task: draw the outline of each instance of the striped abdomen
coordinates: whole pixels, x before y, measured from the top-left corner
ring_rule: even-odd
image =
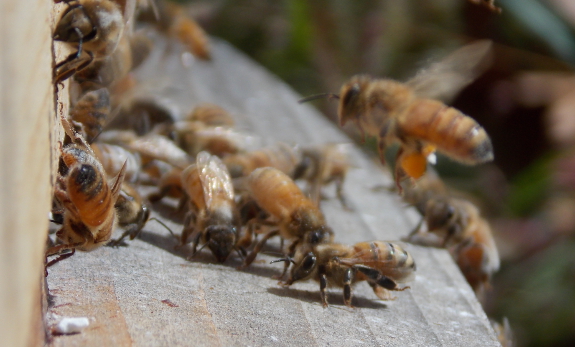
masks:
[[[361,259],[361,264],[368,266],[379,271],[384,275],[389,277],[398,282],[402,282],[410,280],[416,268],[415,262],[412,256],[398,244],[380,241],[372,241],[358,243],[353,246],[356,253]]]
[[[398,118],[398,137],[402,139],[413,138],[427,142],[436,146],[439,151],[458,161],[468,164],[475,164],[487,162],[493,160],[493,150],[491,142],[485,130],[474,120],[454,108],[449,107],[438,101],[429,99],[418,99],[413,102],[405,113]]]
[[[70,199],[77,208],[79,216],[83,223],[90,227],[106,227],[109,223],[111,228],[113,223],[115,211],[113,207],[114,203],[112,193],[103,175],[95,166],[85,163],[71,166],[67,179],[67,192]]]

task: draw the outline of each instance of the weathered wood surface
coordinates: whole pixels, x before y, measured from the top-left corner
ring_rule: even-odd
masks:
[[[354,290],[354,310],[343,306],[341,289],[330,290],[330,307],[324,310],[319,299],[319,285],[314,282],[297,283],[288,288],[281,287],[270,277],[280,273],[282,264],[268,265],[273,256],[261,255],[249,269],[238,272],[239,259],[232,257],[223,265],[214,263],[212,255],[205,249],[192,261],[186,261],[190,248],[173,249],[178,242],[163,228],[153,221],[147,224],[140,238],[121,248],[104,247],[90,253],[79,252],[51,268],[47,283],[54,300],[48,314],[51,322],[58,316],[89,317],[92,324],[80,334],[54,337],[51,346],[276,346],[499,346],[488,320],[472,291],[446,251],[408,245],[417,262],[417,275],[409,290],[395,294],[396,301],[379,301],[366,283],[359,283]],[[297,104],[299,95],[223,42],[214,42],[214,61],[210,63],[195,61],[187,55],[180,55],[178,46],[159,42],[154,54],[139,73],[141,79],[155,82],[148,87],[175,101],[183,114],[199,102],[214,102],[230,110],[235,115],[240,130],[259,136],[265,145],[280,141],[304,144],[350,141],[337,127],[326,120],[310,106]],[[371,240],[398,240],[412,229],[417,219],[393,193],[373,191],[375,186],[392,184],[389,174],[354,146],[350,150],[356,168],[352,169],[345,184],[345,191],[356,212],[343,211],[332,187],[325,191],[330,198],[321,204],[338,242],[349,243]],[[164,218],[170,227],[179,232],[182,226]],[[278,250],[278,243],[271,242],[270,251]]]
[[[50,122],[54,114],[51,68],[52,56],[50,29],[51,2],[44,0],[2,0],[0,4],[0,346],[24,346],[41,344],[43,340],[41,294],[43,271],[43,253],[48,222],[46,217],[51,206],[50,161]]]

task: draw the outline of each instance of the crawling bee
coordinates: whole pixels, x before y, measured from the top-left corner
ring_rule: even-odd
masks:
[[[101,88],[96,90],[85,93],[75,104],[70,111],[70,119],[75,123],[80,125],[80,132],[89,143],[92,143],[96,137],[100,134],[107,123],[109,119],[111,109],[109,92],[107,88]]]
[[[74,252],[76,248],[83,251],[90,251],[101,246],[109,241],[117,220],[116,212],[114,206],[118,198],[124,177],[125,167],[121,169],[111,186],[108,185],[107,178],[103,168],[83,138],[74,133],[72,128],[65,118],[62,118],[62,123],[67,134],[72,139],[72,143],[62,148],[60,171],[54,195],[64,209],[62,227],[55,234],[63,243],[49,248],[46,253],[47,257],[70,249]]]
[[[270,220],[262,220],[256,219],[254,223],[277,226],[279,228],[267,232],[244,260],[243,267],[249,266],[265,244],[269,238],[279,235],[284,239],[294,241],[289,247],[287,254],[292,256],[298,244],[307,245],[314,245],[331,242],[333,238],[333,231],[326,224],[325,217],[318,207],[311,200],[307,198],[289,176],[277,169],[269,167],[255,169],[247,178],[247,187],[252,198],[262,210],[270,216]],[[250,238],[254,230],[249,227],[244,237]],[[290,264],[286,262],[285,270]]]
[[[493,273],[499,270],[500,263],[499,254],[489,224],[481,215],[477,207],[468,201],[447,196],[430,197],[426,202],[423,216],[428,232],[437,236],[441,239],[441,246],[449,248],[454,258],[468,282],[479,296],[488,284]],[[408,237],[410,241],[418,241],[416,235],[419,231],[420,223]],[[417,243],[434,244],[433,240],[423,238]]]
[[[471,81],[483,66],[480,64],[489,52],[491,43],[486,40],[466,46],[452,54],[442,61],[433,65],[406,83],[402,83],[389,79],[378,79],[365,75],[354,76],[342,86],[339,95],[331,94],[320,95],[339,99],[338,114],[339,123],[342,127],[349,121],[354,121],[362,134],[377,137],[380,160],[385,163],[385,147],[393,142],[400,142],[400,147],[396,158],[395,177],[398,189],[402,190],[400,182],[406,175],[415,179],[422,177],[426,170],[428,157],[438,150],[454,160],[470,165],[484,163],[493,160],[493,150],[491,142],[485,130],[473,119],[435,99],[442,98],[453,94]],[[315,97],[301,100],[306,101]]]
[[[121,187],[121,190],[114,206],[117,212],[118,226],[124,229],[124,233],[117,239],[112,241],[114,245],[120,244],[125,237],[129,236],[131,241],[135,238],[147,222],[150,216],[150,210],[144,202],[142,197],[134,187],[124,182]]]
[[[112,54],[117,46],[124,29],[124,17],[118,4],[110,0],[65,0],[67,7],[58,21],[53,36],[54,40],[62,41],[74,47],[78,50],[71,54],[63,61],[57,64],[55,68],[55,81],[60,82],[70,77],[75,73],[87,67],[93,60],[103,58]]]
[[[183,119],[189,121],[197,121],[202,123],[209,127],[217,127],[232,128],[235,124],[234,120],[228,111],[221,107],[217,105],[208,103],[204,103],[197,106]]]
[[[291,270],[289,279],[284,284],[288,286],[297,281],[313,278],[320,283],[320,290],[321,300],[324,307],[328,306],[326,290],[328,284],[343,287],[343,294],[344,302],[347,306],[352,307],[351,303],[352,297],[351,288],[356,282],[367,281],[380,299],[385,300],[393,299],[387,291],[402,291],[410,288],[409,286],[399,287],[397,283],[404,283],[412,280],[416,266],[413,257],[399,245],[394,243],[378,241],[356,243],[352,246],[331,243],[318,245],[311,250],[298,251],[293,261],[294,265]]]
[[[234,191],[228,171],[219,158],[206,152],[200,152],[196,159],[196,163],[191,165],[184,170],[181,175],[182,184],[189,199],[190,211],[187,216],[181,238],[182,245],[187,243],[188,237],[192,237],[193,250],[192,257],[196,252],[197,246],[200,241],[210,249],[218,262],[224,262],[236,245],[237,237],[237,219],[234,200]]]
[[[91,146],[95,156],[102,165],[107,175],[112,177],[118,174],[121,168],[125,165],[125,181],[133,183],[137,181],[141,170],[141,159],[139,153],[133,153],[120,146],[106,143],[93,143]]]
[[[223,158],[224,163],[230,172],[232,178],[245,177],[258,168],[265,167],[273,167],[292,177],[296,168],[301,159],[301,154],[298,146],[293,146],[280,142],[272,146],[258,150],[230,155]]]
[[[308,183],[308,188],[312,201],[319,205],[321,194],[321,187],[332,182],[335,182],[337,197],[346,209],[351,210],[343,191],[343,185],[348,170],[350,166],[345,144],[330,143],[317,146],[308,147],[302,149],[302,159],[295,170],[293,176],[294,180],[301,179],[305,179]]]

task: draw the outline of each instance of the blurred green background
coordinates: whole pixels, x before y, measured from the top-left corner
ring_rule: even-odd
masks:
[[[437,167],[439,172],[451,186],[475,195],[484,214],[492,224],[502,260],[502,268],[496,275],[484,304],[488,316],[496,320],[508,317],[519,346],[575,346],[575,73],[575,0],[499,0],[494,3],[504,11],[497,14],[469,0],[380,0],[376,1],[322,0],[311,1],[247,0],[185,1],[190,12],[211,35],[225,39],[276,74],[303,95],[325,92],[338,92],[341,84],[357,72],[405,80],[429,62],[473,40],[487,38],[494,41],[494,61],[490,69],[460,93],[452,105],[478,120],[491,136],[495,150],[495,163],[476,167],[463,167],[440,157]],[[336,118],[336,103],[323,100],[315,103],[329,118]]]

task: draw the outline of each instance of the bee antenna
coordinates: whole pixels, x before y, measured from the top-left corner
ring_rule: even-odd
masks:
[[[178,238],[168,226],[163,222],[159,219],[155,217],[151,217],[148,221],[150,221],[154,220],[161,224],[163,227],[167,229],[174,238],[178,239]]]
[[[301,99],[298,101],[300,104],[306,102],[322,98],[335,99],[340,99],[340,97],[338,94],[330,93],[322,93],[320,94],[312,95]]]
[[[278,262],[290,262],[295,265],[295,261],[290,257],[286,257],[286,258],[277,259],[270,262],[270,264]]]

